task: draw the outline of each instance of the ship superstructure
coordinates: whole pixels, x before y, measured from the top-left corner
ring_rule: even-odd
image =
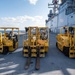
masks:
[[[48,4],[48,5],[50,9],[50,13],[48,15],[48,20],[46,20],[46,24],[51,30],[52,31],[56,33],[60,33],[59,32],[60,27],[65,26],[74,26],[75,24],[75,0],[52,0],[52,4]]]

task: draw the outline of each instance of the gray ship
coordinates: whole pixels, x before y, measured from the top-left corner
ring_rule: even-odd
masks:
[[[51,30],[52,31],[55,33],[59,33],[60,28],[64,26],[75,26],[75,0],[53,0],[52,3],[53,4],[48,4],[48,5],[50,9],[50,13],[48,15],[48,20],[46,20],[46,24]]]

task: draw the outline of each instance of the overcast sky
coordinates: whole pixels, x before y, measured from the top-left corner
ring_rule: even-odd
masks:
[[[33,26],[45,26],[45,21],[47,18],[47,16],[49,12],[48,3],[51,3],[51,0],[0,0],[0,26],[4,26],[7,27],[5,26],[11,27],[9,26],[13,27],[16,26],[14,27],[19,27],[20,29],[24,29],[24,27]]]

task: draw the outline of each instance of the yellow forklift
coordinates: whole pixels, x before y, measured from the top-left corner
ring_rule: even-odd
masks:
[[[19,28],[13,27],[0,27],[0,53],[4,54],[8,54],[6,53],[11,52],[17,49],[18,48],[19,34]],[[15,33],[13,32],[16,31]],[[3,31],[3,35],[2,33]],[[10,32],[9,33],[9,31],[10,31]]]
[[[61,33],[56,36],[56,39],[57,39],[56,45],[59,50],[62,51],[67,56],[71,58],[75,58],[75,27],[62,27],[60,30],[61,30],[61,32],[63,31],[63,33]],[[64,30],[64,31],[63,30]]]
[[[25,67],[25,69],[28,69],[30,64],[31,58],[34,57],[36,58],[36,64],[35,69],[39,69],[40,67],[39,63],[40,61],[40,57],[45,57],[45,53],[48,52],[49,41],[49,37],[48,32],[49,34],[49,29],[46,27],[27,27],[29,28],[25,28],[27,33],[27,35],[28,35],[26,40],[24,40],[23,45],[23,55],[24,57],[28,57]]]

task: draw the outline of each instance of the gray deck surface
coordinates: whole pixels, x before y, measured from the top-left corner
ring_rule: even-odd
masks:
[[[41,58],[40,61],[40,70],[35,70],[35,58],[32,58],[32,62],[29,69],[27,70],[24,69],[25,64],[26,60],[27,59],[23,57],[22,52],[22,48],[17,49],[16,51],[11,54],[3,55],[1,53],[0,58],[0,75],[75,75],[75,59],[71,59],[67,57],[63,54],[57,49],[55,44],[56,42],[55,36],[57,36],[55,34],[51,34],[50,37],[50,46],[48,54],[47,53],[45,58]]]

